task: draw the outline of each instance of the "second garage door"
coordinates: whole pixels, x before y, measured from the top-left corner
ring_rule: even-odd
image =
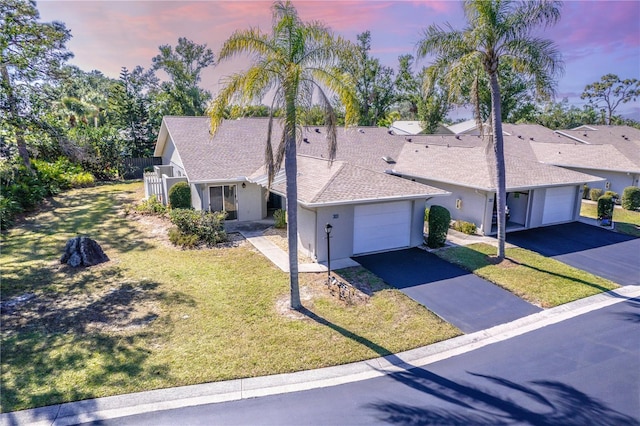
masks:
[[[354,233],[353,250],[354,254],[366,253],[391,249],[409,247],[411,232],[411,201],[403,201],[368,205],[355,205],[354,220]]]
[[[573,216],[575,200],[576,188],[572,186],[567,187],[547,188],[545,198],[542,222],[543,225],[566,222],[573,220]]]

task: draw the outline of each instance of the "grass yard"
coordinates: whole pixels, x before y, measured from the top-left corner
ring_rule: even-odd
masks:
[[[615,206],[613,215],[614,229],[618,232],[637,237],[640,237],[640,212],[627,210]],[[582,202],[581,207],[580,215],[586,217],[597,219],[597,204],[595,203]]]
[[[540,255],[534,252],[519,248],[507,248],[506,253],[507,259],[500,264],[492,262],[491,256],[495,256],[497,249],[489,244],[478,243],[465,247],[452,247],[435,251],[434,253],[446,260],[459,266],[510,291],[520,297],[543,308],[547,308],[559,305],[619,287],[616,283],[575,268],[555,260]]]
[[[41,212],[26,218],[11,231],[2,235],[1,330],[1,412],[5,412],[70,401],[160,388],[297,371],[363,360],[422,346],[459,335],[459,331],[395,290],[391,290],[360,268],[339,271],[343,279],[357,282],[365,291],[350,305],[331,295],[324,285],[325,274],[301,274],[301,292],[305,310],[298,312],[288,310],[288,277],[241,238],[220,248],[187,251],[174,248],[148,217],[134,219],[124,216],[122,205],[141,199],[143,184],[136,182],[69,191],[54,198]],[[91,268],[75,270],[58,262],[67,239],[78,234],[90,236],[100,243],[111,261]]]

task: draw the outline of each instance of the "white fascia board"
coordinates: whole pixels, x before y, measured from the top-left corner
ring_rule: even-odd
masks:
[[[306,203],[299,200],[299,203],[306,207],[314,208],[321,207],[326,207],[355,204],[370,204],[380,202],[394,201],[411,200],[422,199],[426,200],[438,196],[448,196],[452,194],[449,192],[445,192],[440,194],[423,194],[407,196],[399,196],[385,197],[362,199],[340,201],[323,203]]]

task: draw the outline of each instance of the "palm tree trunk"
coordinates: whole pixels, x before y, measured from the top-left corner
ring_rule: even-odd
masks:
[[[292,309],[298,309],[302,307],[300,299],[298,272],[298,259],[297,222],[297,151],[295,136],[295,104],[292,111],[288,108],[287,114],[293,114],[293,118],[287,116],[285,128],[285,163],[287,206],[289,268],[290,272],[290,305]]]
[[[506,176],[504,154],[504,147],[501,116],[501,112],[500,89],[496,72],[490,74],[490,85],[492,105],[492,109],[491,113],[492,117],[493,145],[495,154],[497,191],[496,195],[497,215],[497,227],[498,249],[497,256],[498,260],[503,260],[505,256],[506,224]]]

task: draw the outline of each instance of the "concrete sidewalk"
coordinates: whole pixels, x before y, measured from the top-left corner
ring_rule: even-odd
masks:
[[[345,365],[300,372],[156,390],[68,403],[4,414],[0,415],[0,425],[52,425],[59,426],[117,418],[150,412],[279,394],[332,386],[369,379],[392,373],[426,365],[502,341],[596,310],[621,302],[640,297],[640,286],[627,286],[616,290],[600,294],[553,308],[495,327],[406,352]]]

